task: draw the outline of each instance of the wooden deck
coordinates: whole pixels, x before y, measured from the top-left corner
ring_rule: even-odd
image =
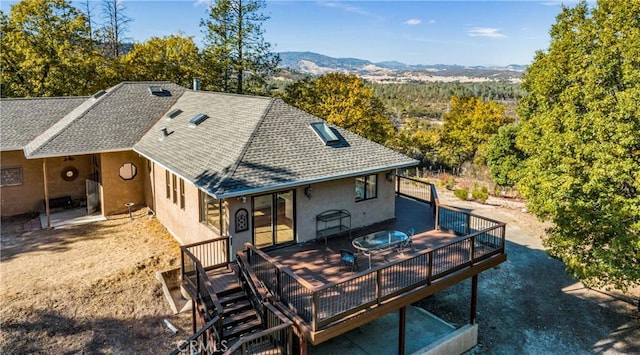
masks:
[[[346,236],[328,239],[326,247],[323,241],[301,244],[267,252],[270,257],[291,270],[314,286],[319,287],[325,284],[335,282],[347,276],[367,271],[369,259],[365,255],[357,254],[357,261],[358,269],[354,272],[340,264],[340,249],[346,249],[356,252],[351,243],[352,239]],[[390,264],[399,260],[405,260],[424,250],[433,249],[451,242],[461,237],[452,233],[438,230],[432,230],[412,236],[414,249],[407,248],[401,253],[394,250],[380,251],[372,255],[372,269]],[[364,231],[352,237],[363,235]]]
[[[472,284],[477,286],[477,274],[505,261],[505,224],[464,210],[438,204],[435,189],[432,184],[428,193],[419,189],[414,191],[403,186],[420,187],[423,182],[398,177],[398,193],[412,198],[397,196],[396,201],[396,219],[354,231],[348,236],[329,238],[325,246],[324,239],[276,249],[262,250],[248,243],[241,258],[244,270],[256,280],[255,285],[267,289],[273,302],[295,325],[298,336],[306,342],[318,344],[363,325],[388,313],[402,308],[468,278],[473,278]],[[373,254],[371,269],[368,258],[360,253],[357,262],[359,270],[353,271],[340,264],[340,249],[356,250],[351,243],[354,238],[376,231],[393,229],[407,232],[410,228],[415,230],[412,250],[406,249],[402,252],[390,250]],[[229,246],[224,238],[214,240],[183,247],[183,275],[190,270],[198,271],[209,266],[216,267],[228,265],[222,257],[228,255]],[[206,272],[216,292],[220,292],[238,281],[231,274]],[[471,311],[472,323],[475,316],[476,291],[472,290]]]

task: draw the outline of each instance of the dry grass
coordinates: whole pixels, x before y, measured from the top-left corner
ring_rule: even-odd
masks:
[[[162,293],[161,287],[155,276],[155,272],[179,266],[179,246],[157,220],[147,218],[147,209],[135,211],[133,222],[127,214],[110,217],[107,221],[62,229],[21,233],[21,227],[27,220],[16,219],[3,222],[2,229],[0,265],[1,276],[0,285],[0,348],[3,353],[66,353],[70,352],[97,353],[150,353],[167,352],[178,342],[186,338],[190,331],[190,314],[173,315]],[[161,323],[165,318],[182,329],[175,337]]]

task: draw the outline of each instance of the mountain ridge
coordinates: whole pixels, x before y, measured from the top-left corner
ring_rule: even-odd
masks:
[[[442,64],[435,64],[429,65],[425,64],[411,65],[394,60],[378,62],[374,62],[364,59],[348,57],[344,58],[337,58],[310,51],[297,52],[287,51],[278,53],[281,60],[279,67],[313,75],[320,75],[332,72],[354,73],[371,80],[380,81],[506,81],[518,82],[526,67],[525,65],[513,64],[506,66],[469,66]]]

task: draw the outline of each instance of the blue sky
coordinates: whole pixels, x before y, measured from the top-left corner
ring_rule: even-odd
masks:
[[[274,51],[311,51],[335,57],[352,57],[377,61],[395,60],[409,64],[504,65],[531,63],[536,50],[548,48],[549,42],[549,30],[561,8],[561,0],[533,1],[529,0],[511,1],[433,1],[427,0],[405,1],[297,1],[268,0],[264,12],[271,18],[264,23],[265,39],[274,45]],[[143,41],[153,36],[162,36],[181,31],[191,36],[201,45],[203,35],[198,23],[206,14],[209,0],[151,1],[125,0],[126,14],[134,20],[129,24],[128,36],[135,41]],[[100,11],[101,1],[91,1],[96,13]],[[7,12],[8,2],[2,1],[2,10]],[[573,6],[577,1],[567,0],[566,5]],[[77,6],[81,2],[72,2]]]

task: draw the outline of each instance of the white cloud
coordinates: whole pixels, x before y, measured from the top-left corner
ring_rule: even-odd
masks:
[[[403,23],[410,26],[412,26],[417,25],[421,23],[421,21],[420,19],[416,19],[412,18],[413,19],[409,19]]]
[[[436,23],[435,19],[430,19],[428,22],[428,24],[435,24]]]
[[[328,2],[320,1],[316,3],[321,6],[340,9],[344,11],[355,13],[365,16],[376,17],[375,15],[359,7],[339,2]]]
[[[200,6],[204,6],[208,7],[211,3],[211,0],[195,0],[193,6],[196,7]]]
[[[500,38],[504,38],[507,36],[501,33],[500,34],[501,29],[486,27],[487,28],[475,27],[467,31],[467,34],[471,37],[481,37]]]

